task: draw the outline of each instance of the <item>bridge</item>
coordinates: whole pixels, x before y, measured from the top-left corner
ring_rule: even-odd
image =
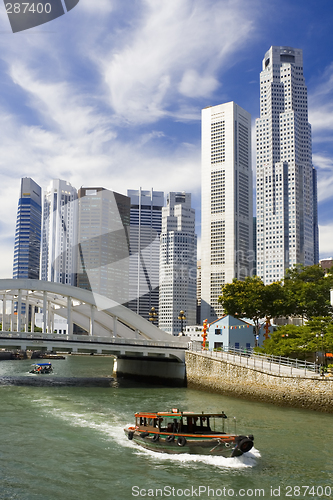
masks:
[[[129,309],[108,298],[87,290],[52,282],[26,279],[1,279],[0,284],[0,300],[2,304],[2,326],[0,334],[0,348],[43,350],[51,350],[84,353],[110,354],[116,357],[116,371],[118,375],[128,375],[146,377],[168,378],[175,381],[185,380],[185,351],[189,345],[181,338],[172,337]],[[66,320],[66,334],[54,334],[54,318],[56,314]],[[42,332],[35,332],[35,310],[42,310]],[[75,334],[74,325],[80,328],[80,334]]]

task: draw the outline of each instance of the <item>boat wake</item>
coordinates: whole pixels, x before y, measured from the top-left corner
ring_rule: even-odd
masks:
[[[250,451],[240,457],[234,457],[230,458],[215,456],[184,454],[171,454],[155,452],[139,447],[133,443],[134,446],[138,455],[147,455],[153,458],[156,463],[156,460],[163,461],[172,461],[173,463],[177,462],[180,464],[186,464],[187,467],[192,465],[194,467],[199,463],[204,463],[211,466],[215,466],[219,468],[230,468],[234,469],[251,468],[257,465],[258,461],[257,459],[261,457],[259,450],[254,448]]]
[[[101,411],[102,412],[79,412],[65,409],[64,407],[67,401],[65,400],[60,408],[59,401],[57,401],[57,405],[55,408],[52,398],[45,398],[41,399],[36,399],[32,402],[37,403],[44,407],[47,412],[57,418],[65,421],[69,425],[76,427],[87,428],[97,431],[105,437],[109,438],[116,442],[119,446],[126,447],[134,447],[134,443],[130,442],[126,437],[124,433],[123,426],[120,421],[116,421],[116,417]],[[113,417],[113,421],[109,422]],[[108,422],[105,421],[107,418]]]

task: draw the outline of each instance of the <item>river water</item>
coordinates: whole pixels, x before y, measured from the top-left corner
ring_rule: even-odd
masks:
[[[128,500],[135,498],[198,498],[205,499],[228,498],[333,498],[333,434],[332,415],[296,409],[282,408],[184,388],[167,388],[122,380],[112,381],[112,359],[107,357],[69,356],[64,360],[53,360],[54,375],[30,375],[31,360],[0,362],[0,500]],[[142,410],[163,411],[175,407],[189,411],[226,412],[232,431],[235,423],[232,417],[237,416],[237,433],[255,434],[255,450],[239,458],[164,455],[143,450],[125,437],[123,426],[133,422],[133,412]]]

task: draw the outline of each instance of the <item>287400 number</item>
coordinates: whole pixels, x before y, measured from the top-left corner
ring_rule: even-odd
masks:
[[[45,12],[47,14],[51,13],[52,8],[50,3],[46,3],[45,5],[41,3],[36,4],[34,3],[6,3],[6,12],[9,14],[18,14],[23,13],[23,14],[31,12],[31,13],[35,13],[41,14]]]
[[[311,486],[313,487],[307,486],[285,486],[285,496],[290,497],[294,497],[315,496],[316,498],[324,496],[331,497],[332,492],[332,488],[329,486]]]

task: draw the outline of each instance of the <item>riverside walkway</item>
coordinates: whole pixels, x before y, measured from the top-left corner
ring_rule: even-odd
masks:
[[[244,350],[238,349],[231,349],[224,351],[213,351],[205,350],[200,346],[192,343],[189,348],[189,352],[195,352],[200,355],[214,359],[225,361],[232,364],[245,367],[273,375],[306,378],[323,378],[320,374],[320,366],[316,363],[295,359],[278,356],[264,354],[251,351],[244,352]]]

